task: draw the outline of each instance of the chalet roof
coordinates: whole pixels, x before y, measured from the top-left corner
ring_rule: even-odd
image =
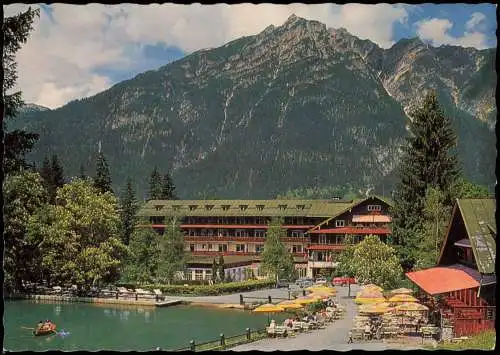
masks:
[[[279,200],[274,200],[149,200],[138,213],[142,216],[169,216],[173,215],[186,216],[250,216],[291,217],[295,216],[312,217],[329,217],[340,213],[348,209],[360,201],[330,200]]]
[[[457,204],[462,216],[469,238],[479,272],[486,274],[490,274],[495,273],[496,243],[495,199],[458,199]]]

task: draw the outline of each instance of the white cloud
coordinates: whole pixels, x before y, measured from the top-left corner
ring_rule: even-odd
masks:
[[[134,4],[107,5],[97,4],[81,5],[52,4],[52,17],[42,11],[29,40],[18,53],[19,88],[23,91],[25,101],[55,108],[71,100],[93,94],[113,84],[109,78],[95,73],[97,68],[130,68],[144,59],[140,50],[142,45],[163,43],[167,46],[176,46],[188,53],[200,49],[219,46],[240,36],[257,34],[271,24],[279,26],[293,13],[301,17],[322,22],[329,27],[344,27],[353,34],[363,39],[369,39],[386,48],[393,44],[393,26],[395,22],[406,23],[409,6],[382,4],[373,5],[353,4],[340,5],[328,4],[307,5],[295,3],[287,5],[266,4],[208,5],[193,4],[189,5],[167,4],[138,5]],[[7,17],[27,7],[23,4],[4,5]]]
[[[422,20],[416,23],[415,22],[417,35],[423,40],[430,41],[434,46],[449,45],[454,45],[466,47],[474,47],[478,49],[488,48],[488,39],[487,35],[479,30],[487,17],[483,14],[475,11],[465,25],[466,30],[462,36],[458,37],[451,36],[449,32],[452,28],[454,24],[450,20],[435,18]]]

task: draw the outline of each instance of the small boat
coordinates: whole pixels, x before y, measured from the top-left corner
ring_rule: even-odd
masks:
[[[49,327],[44,326],[39,329],[35,329],[33,332],[33,335],[36,336],[41,336],[45,335],[54,334],[56,333],[56,325],[52,323],[49,326]]]

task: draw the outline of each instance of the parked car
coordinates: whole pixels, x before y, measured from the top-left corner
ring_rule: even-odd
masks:
[[[323,277],[318,277],[317,279],[316,277],[315,283],[318,284],[326,285],[327,281],[327,279]]]
[[[357,282],[358,281],[354,278],[352,277],[334,277],[332,281],[332,284],[335,286],[346,286],[349,284],[356,284]]]
[[[300,278],[296,281],[296,285],[297,285],[302,288],[308,287],[313,285],[314,284],[314,280],[311,278],[307,278],[308,277],[304,278]]]
[[[288,288],[292,283],[292,281],[288,280],[278,280],[276,284],[276,288]]]

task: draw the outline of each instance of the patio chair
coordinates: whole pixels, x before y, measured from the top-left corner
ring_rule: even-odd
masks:
[[[153,290],[155,295],[158,300],[165,300],[165,295],[163,295],[161,290],[159,289],[155,289]]]
[[[354,329],[351,329],[352,335],[352,339],[355,340],[362,340],[363,338],[363,329],[356,328],[352,328]]]

